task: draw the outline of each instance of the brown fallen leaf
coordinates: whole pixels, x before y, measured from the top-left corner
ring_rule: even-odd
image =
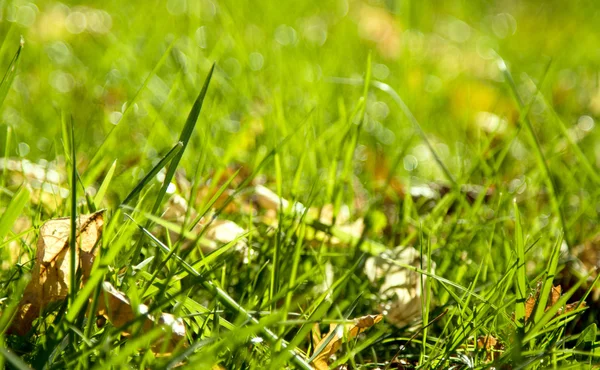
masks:
[[[477,349],[481,350],[485,350],[486,354],[486,362],[492,361],[499,357],[499,356],[504,349],[504,347],[494,336],[487,334],[489,335],[481,336],[477,339]]]
[[[141,303],[135,310],[126,295],[118,290],[110,282],[102,282],[103,293],[100,297],[97,312],[98,316],[107,318],[115,327],[120,327],[133,321],[140,314],[144,316],[141,329],[143,333],[152,330],[156,325],[162,325],[167,333],[168,343],[164,343],[164,337],[152,345],[153,351],[162,355],[168,355],[179,345],[186,346],[186,331],[184,323],[182,319],[168,313],[162,313],[158,319],[148,313],[149,307]],[[132,333],[126,329],[122,334],[127,336]]]
[[[31,272],[32,276],[31,280],[26,288],[15,317],[8,332],[24,336],[32,327],[33,322],[47,305],[65,299],[69,292],[71,281],[70,257],[71,253],[69,244],[70,228],[70,218],[59,218],[45,222],[40,229],[34,266]],[[76,268],[81,268],[83,281],[88,279],[98,248],[96,247],[101,237],[104,222],[103,218],[104,210],[102,210],[91,214],[81,215],[77,218],[77,249]]]
[[[197,235],[204,231],[204,242],[199,245],[204,253],[211,253],[223,245],[231,242],[239,238],[234,248],[238,252],[245,257],[244,262],[247,263],[248,251],[248,247],[245,238],[240,237],[247,232],[246,230],[233,221],[221,219],[215,219],[208,221],[211,217],[202,217],[198,223],[192,228],[191,232]],[[186,214],[191,219],[196,219],[198,215],[197,211],[189,206],[187,201],[179,195],[175,194],[169,200],[166,208],[162,216],[162,218],[170,222],[181,225],[186,221]],[[169,230],[169,236],[172,241],[177,241],[181,237],[179,231]],[[193,239],[183,240],[182,248],[185,249],[189,248],[195,240]]]
[[[538,301],[542,284],[538,282],[536,289],[528,298],[525,303],[525,321],[529,320]],[[547,305],[546,303],[545,311],[547,311],[556,304],[562,295],[562,288],[561,284],[556,286],[553,286],[548,298]],[[567,304],[558,310],[555,316],[559,316],[565,314],[574,310],[577,306],[584,307],[586,306],[586,302],[584,301],[579,304],[579,301],[573,303]]]
[[[320,348],[325,342],[329,341],[323,350],[315,357],[311,363],[316,370],[325,370],[329,369],[328,361],[339,349],[344,341],[350,340],[354,338],[383,319],[383,315],[368,315],[355,319],[353,324],[339,325],[332,325],[330,333],[324,336],[314,348]],[[329,339],[329,335],[334,331],[333,338]]]
[[[361,237],[365,228],[365,224],[363,219],[359,218],[354,221],[351,221],[350,214],[350,208],[345,204],[341,206],[338,213],[334,219],[334,206],[331,204],[326,204],[320,208],[313,207],[309,209],[309,215],[318,219],[321,224],[328,226],[337,226],[338,230],[343,232],[357,240]],[[315,230],[307,235],[306,239],[314,243],[314,245],[319,246],[324,241],[329,245],[335,247],[340,247],[347,246],[348,242],[344,243],[343,241],[327,232]]]
[[[379,295],[381,299],[381,311],[386,316],[386,320],[399,327],[408,325],[421,316],[422,289],[421,284],[422,275],[393,263],[394,260],[420,268],[422,263],[427,264],[426,257],[422,257],[420,252],[413,247],[400,246],[378,257],[370,257],[365,261],[364,272],[370,281],[379,287]],[[435,272],[435,264],[432,263],[431,272]]]

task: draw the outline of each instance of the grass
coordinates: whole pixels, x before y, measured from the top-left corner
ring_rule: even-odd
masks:
[[[171,0],[157,3],[109,1],[98,3],[0,1],[0,166],[0,368],[200,368],[247,369],[313,368],[313,361],[336,346],[328,365],[355,368],[591,368],[600,364],[597,335],[598,295],[597,278],[599,181],[596,119],[600,118],[600,96],[595,25],[599,21],[595,3],[476,1],[441,4],[415,1],[350,1],[255,3]],[[41,224],[65,216],[71,226],[69,248],[74,251],[77,216],[104,210],[104,225],[92,271],[85,277],[74,257],[69,263],[68,296],[45,307],[26,335],[15,335],[11,326],[27,283],[32,279]],[[99,309],[108,303],[107,282],[125,294],[133,313],[103,322]],[[147,325],[148,315],[158,317],[182,318],[187,333],[182,341],[168,325]],[[381,314],[384,319],[356,336],[357,317]]]

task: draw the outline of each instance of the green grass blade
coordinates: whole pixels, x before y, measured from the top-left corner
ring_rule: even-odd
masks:
[[[399,94],[388,84],[378,81],[371,81],[373,86],[390,95],[395,103],[397,104],[402,112],[409,120],[427,147],[447,179],[451,184],[456,185],[456,181],[451,172],[441,159],[441,158],[431,143],[421,125]],[[330,81],[337,83],[356,85],[361,85],[364,81],[360,79],[334,78]]]
[[[506,79],[517,104],[520,113],[523,113],[521,116],[521,120],[525,126],[534,150],[538,164],[542,171],[548,190],[552,207],[554,211],[559,218],[567,242],[570,241],[565,217],[560,205],[558,198],[557,189],[553,179],[540,142],[537,136],[527,113],[525,113],[527,109],[519,93],[513,78],[506,64],[503,60],[500,60],[498,64]],[[546,69],[545,77],[547,73],[548,69]]]
[[[21,214],[25,206],[30,200],[30,193],[28,189],[23,186],[22,185],[15,194],[0,218],[0,242],[2,242],[11,229],[16,220]]]
[[[581,163],[587,175],[593,180],[596,185],[600,185],[600,175],[598,175],[598,169],[594,167],[589,159],[585,155],[579,145],[574,139],[572,134],[568,130],[565,124],[554,108],[544,99],[545,103],[553,117],[563,136],[566,138],[578,159],[579,163]]]
[[[1,355],[12,365],[17,369],[20,370],[31,370],[31,366],[30,368],[25,361],[8,349],[3,346],[0,346],[0,355]]]
[[[523,340],[523,343],[526,343],[537,336],[542,329],[544,329],[544,326],[551,321],[561,308],[565,306],[568,301],[582,284],[587,280],[588,276],[583,276],[565,293],[560,297],[560,299],[543,314],[539,321],[534,323],[530,330],[528,330]]]
[[[117,243],[112,243],[106,252],[102,256],[101,258],[97,258],[89,278],[81,290],[79,290],[74,301],[70,306],[65,317],[68,322],[73,322],[81,310],[87,302],[89,297],[104,277],[105,271],[114,263],[114,259],[121,250]],[[103,242],[106,246],[108,244],[106,240],[107,236],[111,234],[111,229],[121,222],[122,213],[120,209],[117,209],[103,234]]]
[[[183,146],[180,152],[175,155],[168,167],[165,177],[163,185],[159,191],[156,200],[152,209],[152,213],[156,213],[156,212],[162,203],[164,196],[188,144],[197,122],[202,108],[215,67],[214,63],[210,69],[206,78],[203,86],[189,114],[179,139]]]
[[[70,137],[67,141],[65,137],[65,142],[70,142],[70,147],[71,151],[70,155],[71,163],[70,192],[71,211],[70,220],[70,235],[69,239],[70,257],[70,279],[69,304],[72,304],[78,291],[77,278],[77,237],[76,239],[77,231],[77,180],[76,157],[75,141],[73,120],[71,117],[70,133]]]
[[[17,73],[17,69],[19,62],[24,43],[22,38],[20,44],[5,73],[0,83],[0,107],[2,106],[12,84]]]
[[[525,248],[524,244],[523,233],[520,216],[520,212],[517,205],[516,200],[513,201],[513,206],[515,221],[515,247],[517,262],[517,269],[515,286],[516,292],[515,322],[522,334],[525,323],[525,306],[528,289],[526,281],[525,261],[524,252]]]
[[[173,147],[169,151],[134,188],[125,198],[121,203],[121,208],[129,203],[145,188],[147,184],[151,182],[156,175],[183,149],[183,142],[179,142]]]
[[[194,228],[213,206],[216,202],[226,190],[234,179],[239,175],[240,169],[239,169],[233,173],[219,188],[210,199],[199,213],[197,217],[193,220],[188,229],[190,231]]]
[[[99,188],[94,198],[93,202],[97,208],[98,207],[99,207],[104,197],[109,186],[115,171],[117,161],[115,160],[112,164],[108,171]]]
[[[552,290],[553,286],[553,282],[556,275],[561,246],[562,242],[562,238],[559,238],[556,243],[553,249],[545,272],[545,276],[533,317],[533,321],[534,323],[539,321],[543,315],[545,311],[549,296]]]
[[[130,340],[115,353],[112,350],[106,363],[98,363],[93,369],[107,369],[115,366],[119,367],[127,363],[128,357],[141,350],[139,348],[148,348],[155,340],[164,335],[164,330],[162,327],[158,326],[140,336]]]

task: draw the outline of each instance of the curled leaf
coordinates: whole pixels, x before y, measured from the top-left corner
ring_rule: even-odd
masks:
[[[490,335],[484,335],[486,336],[481,336],[477,338],[477,349],[485,351],[485,357],[487,362],[492,361],[499,357],[499,356],[504,349],[504,347],[501,342],[498,341],[494,336]]]
[[[537,303],[538,303],[540,292],[541,287],[541,283],[538,283],[536,289],[528,298],[525,303],[525,321],[529,320]],[[562,295],[562,285],[558,285],[552,287],[545,309],[546,312],[553,306],[557,303]],[[586,301],[581,302],[577,301],[577,302],[566,304],[565,306],[560,308],[556,314],[558,316],[565,314],[574,310],[578,307],[586,307]]]
[[[358,336],[358,335],[379,322],[383,319],[383,315],[367,315],[356,319],[355,318],[354,323],[350,324],[333,326],[329,334],[323,337],[315,347],[320,352],[316,355],[311,363],[317,370],[325,370],[329,369],[328,361],[339,349],[344,341],[350,340]]]
[[[71,253],[69,245],[70,225],[70,218],[59,218],[48,221],[42,225],[38,241],[35,262],[31,273],[32,277],[25,291],[14,319],[8,332],[24,336],[31,328],[33,322],[47,305],[65,299],[70,289],[71,276],[70,259]],[[93,263],[98,251],[97,246],[100,240],[104,221],[103,217],[104,211],[102,210],[91,214],[81,215],[77,218],[76,268],[81,268],[83,281],[89,277]]]

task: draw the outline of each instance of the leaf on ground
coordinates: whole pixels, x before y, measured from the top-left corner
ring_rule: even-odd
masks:
[[[409,324],[414,320],[419,318],[421,314],[421,301],[422,297],[421,280],[421,274],[416,272],[391,263],[386,259],[378,257],[371,257],[366,260],[364,271],[370,281],[379,287],[379,294],[382,299],[382,305],[381,309],[385,314],[387,320],[397,326],[401,327]],[[421,253],[412,247],[404,247],[400,246],[390,253],[392,258],[405,264],[409,264],[416,267],[421,267]],[[432,274],[436,266],[431,266]],[[422,264],[427,265],[426,260]]]
[[[534,310],[539,298],[541,286],[541,283],[538,283],[536,289],[528,298],[525,303],[525,321],[528,321]],[[558,302],[562,294],[562,286],[558,285],[552,287],[545,309],[547,311]],[[558,316],[573,311],[577,306],[582,307],[586,307],[586,302],[584,301],[580,303],[579,301],[567,304],[559,309],[555,316]]]
[[[494,336],[487,334],[489,335],[481,336],[477,339],[477,349],[485,351],[486,355],[486,361],[489,362],[494,360],[499,357],[503,350],[504,350],[504,346]]]
[[[351,340],[357,337],[358,335],[379,322],[383,319],[383,315],[368,315],[355,319],[353,324],[339,325],[333,325],[329,334],[324,336],[315,347],[317,350],[324,346],[318,355],[313,360],[311,363],[316,370],[325,370],[329,369],[328,360],[340,349],[343,342]]]
[[[221,243],[229,243],[233,241],[241,236],[246,233],[246,230],[234,222],[229,220],[215,220],[209,225],[205,235],[209,239]]]
[[[351,219],[350,208],[346,205],[342,205],[334,218],[334,206],[331,204],[327,204],[320,208],[311,208],[309,211],[309,215],[318,219],[323,225],[332,226],[337,226],[339,230],[358,240],[361,236],[364,230],[365,226],[364,220],[361,217],[352,222]],[[323,231],[315,231],[313,235],[309,233],[306,239],[314,239],[315,245],[319,246],[324,239],[330,246],[343,246],[348,243],[342,242],[339,238],[332,236],[328,233]]]
[[[205,227],[206,229],[203,235],[205,239],[211,242],[210,245],[202,245],[203,252],[208,253],[212,252],[221,246],[240,238],[235,248],[239,252],[246,255],[247,249],[247,245],[244,239],[239,237],[247,232],[246,230],[233,221],[220,219],[216,219],[209,223],[207,223],[204,216],[194,227],[191,231],[196,235],[200,234]],[[187,201],[182,196],[175,194],[169,200],[162,218],[170,222],[181,225],[186,221],[186,213],[189,219],[196,219],[198,215],[197,211],[189,206]],[[178,231],[170,230],[170,240],[175,241],[181,237]],[[192,240],[183,242],[183,250],[190,247]]]
[[[287,199],[279,197],[277,194],[266,187],[262,185],[256,185],[254,191],[254,199],[260,208],[267,210],[277,211],[281,206],[284,211],[290,207],[290,203]],[[292,203],[292,211],[299,214],[303,213],[305,210],[305,206],[298,202]]]
[[[184,323],[182,319],[168,313],[162,313],[158,319],[148,313],[149,309],[147,305],[140,304],[135,311],[126,295],[118,290],[110,282],[102,282],[103,294],[100,296],[97,315],[107,319],[116,327],[121,327],[135,320],[138,315],[144,315],[141,328],[142,332],[148,332],[158,325],[162,325],[168,334],[155,343],[152,348],[154,352],[163,355],[169,355],[179,345],[186,346],[186,331]],[[122,334],[127,336],[132,333],[126,330]],[[167,343],[164,342],[165,337],[169,339]]]
[[[306,211],[306,207],[301,202],[292,202],[284,198],[280,197],[274,192],[268,188],[262,185],[256,185],[253,199],[259,210],[265,211],[265,216],[261,220],[273,227],[277,227],[278,223],[277,212],[280,208],[293,214],[300,215]],[[312,218],[318,219],[320,223],[329,226],[336,226],[338,230],[357,239],[360,238],[365,227],[364,221],[361,217],[354,221],[350,222],[350,208],[346,205],[342,205],[334,218],[334,206],[331,204],[327,204],[320,208],[309,208],[308,215]],[[318,246],[324,239],[330,246],[341,246],[345,244],[342,241],[326,232],[315,230],[307,235],[307,239],[317,241]]]
[[[37,247],[35,262],[31,273],[32,277],[25,291],[14,319],[8,332],[24,336],[32,327],[32,323],[47,305],[65,299],[70,289],[70,250],[69,246],[70,224],[70,218],[58,218],[46,222],[41,226]],[[97,245],[101,237],[104,221],[103,217],[104,209],[91,214],[80,215],[77,220],[77,250],[76,267],[81,268],[83,282],[88,278],[98,250]]]

